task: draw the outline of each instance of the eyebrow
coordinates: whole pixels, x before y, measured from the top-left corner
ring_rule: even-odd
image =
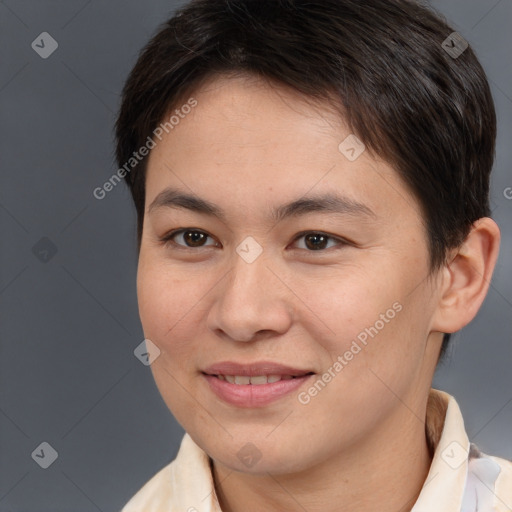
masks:
[[[320,194],[305,196],[272,209],[270,214],[271,220],[278,222],[287,218],[300,216],[315,212],[370,217],[376,218],[376,214],[367,206],[344,196],[332,193]],[[158,194],[147,209],[147,214],[162,208],[179,208],[219,218],[223,222],[227,222],[227,216],[224,210],[217,205],[195,195],[188,194],[174,188],[167,188]]]

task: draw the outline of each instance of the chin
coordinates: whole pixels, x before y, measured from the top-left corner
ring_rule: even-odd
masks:
[[[264,475],[269,473],[274,475],[295,473],[303,471],[315,464],[302,454],[299,460],[296,447],[288,449],[281,444],[277,446],[265,440],[250,442],[251,436],[246,436],[242,442],[231,438],[225,446],[217,443],[213,446],[202,445],[203,450],[217,463],[233,471],[247,474]]]

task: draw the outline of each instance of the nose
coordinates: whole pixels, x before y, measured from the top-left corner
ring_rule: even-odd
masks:
[[[210,330],[225,338],[240,342],[247,342],[283,334],[290,328],[293,318],[293,308],[292,299],[293,295],[283,282],[287,282],[273,267],[277,267],[262,254],[254,261],[250,263],[235,253],[232,259],[233,263],[225,276],[214,289],[215,293],[214,300],[208,315],[208,326]]]

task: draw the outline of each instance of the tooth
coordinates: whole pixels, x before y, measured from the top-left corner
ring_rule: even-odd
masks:
[[[250,383],[253,385],[259,385],[266,384],[267,382],[267,376],[263,375],[264,376],[251,376],[250,379]]]
[[[217,377],[221,380],[225,380],[225,377],[222,375],[218,375]]]
[[[291,375],[284,375],[280,377],[282,378],[280,379],[285,380],[289,380],[293,378]]]
[[[234,379],[234,383],[238,385],[243,385],[250,384],[250,377],[248,376],[235,376]]]
[[[235,377],[233,376],[226,375],[224,376],[227,382],[234,384],[235,382]]]
[[[281,376],[279,375],[268,375],[267,378],[267,382],[269,383],[273,383],[281,380]]]

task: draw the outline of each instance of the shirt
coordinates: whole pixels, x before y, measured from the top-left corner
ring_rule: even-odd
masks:
[[[425,425],[427,441],[433,457],[430,470],[411,512],[512,512],[512,462],[482,453],[474,444],[470,443],[464,427],[462,415],[457,403],[453,397],[442,391],[431,389],[428,402]],[[177,457],[149,480],[124,507],[121,512],[222,512],[215,493],[210,458],[188,435],[184,434]]]

